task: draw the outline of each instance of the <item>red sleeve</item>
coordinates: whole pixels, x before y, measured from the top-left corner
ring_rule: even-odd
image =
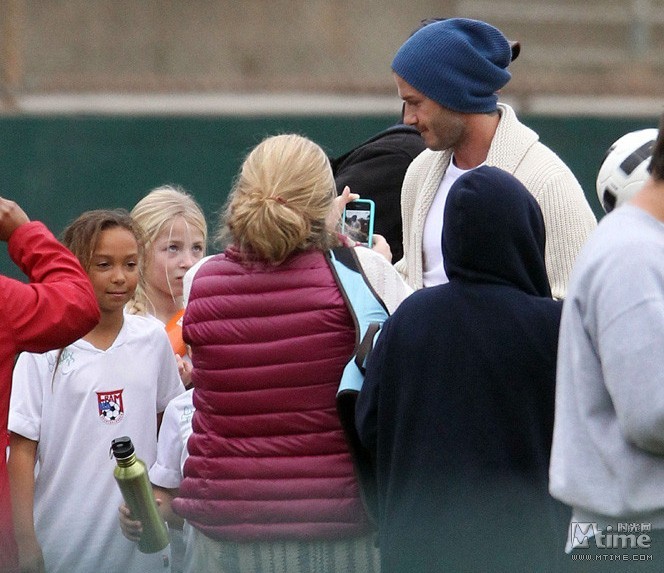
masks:
[[[88,333],[99,321],[99,309],[91,283],[75,256],[58,241],[41,222],[31,222],[21,226],[12,233],[8,243],[9,254],[13,260],[30,279],[29,284],[0,275],[0,323],[9,331],[18,351],[42,352],[67,345]]]

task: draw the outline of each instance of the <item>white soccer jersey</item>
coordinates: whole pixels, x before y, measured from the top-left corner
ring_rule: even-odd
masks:
[[[9,430],[37,442],[38,471],[35,482],[35,530],[43,551],[47,571],[74,573],[104,572],[113,573],[118,571],[143,573],[168,570],[168,550],[147,556],[137,551],[137,545],[124,538],[119,525],[117,509],[123,500],[113,476],[115,464],[109,454],[111,440],[126,435],[132,439],[138,456],[150,467],[156,459],[157,413],[163,411],[170,400],[184,391],[173,352],[163,327],[144,317],[125,315],[123,327],[111,347],[103,352],[82,339],[62,350],[39,354],[23,353],[15,366],[9,418]]]
[[[156,461],[149,472],[150,479],[153,484],[166,489],[174,489],[179,487],[183,477],[183,466],[188,454],[186,447],[187,441],[192,432],[192,420],[194,409],[192,400],[193,396],[193,388],[178,396],[169,403],[165,410],[159,432]]]

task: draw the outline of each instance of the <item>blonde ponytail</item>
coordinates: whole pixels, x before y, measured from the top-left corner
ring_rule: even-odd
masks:
[[[336,193],[332,172],[327,156],[317,144],[302,136],[290,134],[269,137],[257,146],[246,158],[231,194],[225,214],[226,225],[233,241],[241,251],[274,264],[279,264],[295,251],[313,248],[325,249],[336,243],[336,237],[327,230],[325,222]]]

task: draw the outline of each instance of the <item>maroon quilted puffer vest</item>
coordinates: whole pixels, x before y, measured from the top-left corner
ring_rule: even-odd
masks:
[[[329,539],[365,533],[369,528],[359,495],[359,489],[335,405],[335,395],[344,368],[354,349],[355,327],[322,252],[314,251],[295,255],[279,266],[256,264],[250,267],[240,264],[237,251],[232,248],[206,262],[196,274],[184,320],[184,338],[192,346],[195,415],[180,495],[174,502],[174,510],[209,537],[222,540]]]

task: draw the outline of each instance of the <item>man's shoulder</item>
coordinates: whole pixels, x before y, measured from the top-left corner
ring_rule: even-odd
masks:
[[[521,149],[514,149],[507,155],[496,160],[496,165],[510,172],[519,179],[537,196],[537,189],[543,190],[553,184],[557,187],[561,185],[565,188],[572,186],[581,191],[577,178],[569,167],[561,157],[537,138],[524,145],[525,139],[521,139],[522,145]],[[501,163],[505,164],[504,168]]]
[[[651,244],[658,252],[664,245],[664,227],[661,222],[645,211],[635,206],[628,204],[617,209],[603,217],[589,242],[596,243],[595,248],[599,248],[603,244],[609,250],[631,251],[634,256],[644,252]]]
[[[496,149],[507,153],[512,156],[512,161],[518,161],[514,169],[521,169],[536,166],[538,170],[559,169],[570,171],[568,167],[564,162],[553,150],[540,140],[538,133],[520,121],[513,109],[505,104],[500,104],[501,114],[501,121],[496,136]]]
[[[426,147],[424,141],[416,128],[406,125],[398,125],[386,130],[373,140],[368,143],[368,146],[385,147],[398,150],[401,153],[414,158],[420,154]]]
[[[662,264],[661,251],[664,246],[664,231],[657,221],[641,210],[630,205],[626,205],[604,217],[582,248],[575,266],[575,273],[595,278],[601,282],[606,281],[605,274],[615,277],[626,277],[637,276],[648,267],[652,266],[664,275],[664,264]]]
[[[426,148],[414,158],[409,167],[408,171],[411,173],[415,173],[425,171],[425,172],[434,165],[439,163],[443,163],[451,153],[450,151],[436,151]]]
[[[396,124],[382,131],[338,157],[330,159],[335,176],[362,162],[368,161],[383,157],[389,160],[401,157],[406,158],[410,161],[424,149],[424,143],[417,129],[404,124]]]

